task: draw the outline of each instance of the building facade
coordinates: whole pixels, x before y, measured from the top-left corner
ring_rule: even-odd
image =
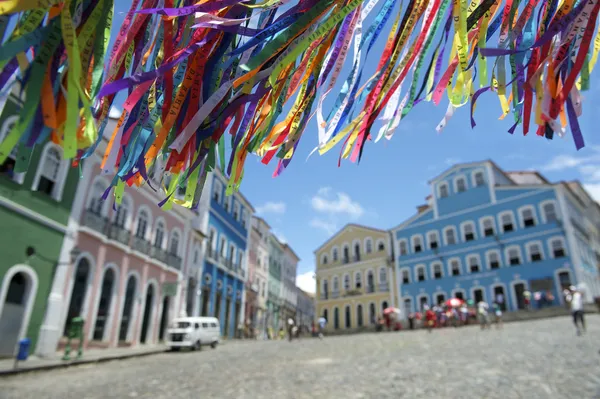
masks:
[[[315,251],[317,292],[316,309],[316,317],[323,317],[328,321],[326,329],[330,331],[359,329],[372,325],[385,308],[395,305],[394,291],[394,274],[391,260],[393,255],[388,231],[353,224],[349,224],[342,229]]]
[[[502,293],[506,310],[516,310],[524,307],[524,290],[553,292],[556,304],[562,303],[562,288],[577,283],[586,291],[588,301],[599,294],[597,260],[593,248],[597,248],[588,223],[598,211],[596,204],[588,206],[568,183],[551,184],[536,172],[506,173],[490,161],[456,165],[430,181],[431,191],[427,204],[419,207],[415,215],[392,230],[395,248],[400,306],[405,315],[428,305],[440,303],[451,297],[467,299],[493,301]]]
[[[219,318],[223,337],[233,338],[240,326],[244,321],[245,297],[246,293],[245,288],[247,273],[248,246],[251,228],[250,221],[255,209],[240,192],[236,192],[229,196],[226,195],[227,180],[219,170],[214,170],[208,174],[199,206],[207,211],[198,215],[198,224],[202,230],[207,232],[207,238],[201,285],[201,306],[200,315],[205,316],[213,316]]]
[[[297,300],[296,321],[297,325],[303,328],[310,329],[313,322],[316,322],[315,317],[315,299],[313,295],[304,291],[297,287],[296,286],[297,294]]]
[[[248,277],[246,286],[247,292],[246,317],[253,329],[257,330],[261,337],[266,333],[265,319],[267,306],[267,290],[269,263],[269,241],[270,227],[264,219],[254,216],[251,221],[252,230],[251,230],[248,269]]]
[[[282,269],[284,254],[283,244],[279,241],[275,235],[271,233],[269,236],[269,266],[268,270],[269,276],[268,280],[267,303],[267,320],[266,322],[267,328],[272,328],[275,333],[277,331],[284,326],[282,312],[283,303],[282,292]]]
[[[283,245],[282,270],[281,276],[282,300],[282,318],[287,321],[290,317],[295,320],[297,316],[298,294],[296,284],[297,267],[298,267],[299,258],[287,243]]]
[[[44,321],[48,305],[48,296],[51,290],[53,275],[57,268],[71,263],[71,253],[64,241],[72,240],[67,233],[75,194],[80,180],[76,168],[71,168],[69,161],[63,159],[61,147],[52,143],[48,143],[34,147],[26,174],[17,161],[18,147],[14,149],[0,166],[0,218],[3,227],[1,232],[2,256],[0,263],[0,357],[12,357],[19,340],[26,337],[31,339],[31,351],[38,351],[40,340],[51,332]],[[14,90],[8,97],[0,113],[0,143],[4,140],[12,128],[18,121],[22,103]],[[35,253],[32,257],[26,254],[28,247],[33,247]]]
[[[101,155],[107,144],[106,138],[99,146],[96,153],[85,161],[82,182],[78,190],[73,211],[73,244],[78,254],[72,265],[62,265],[55,274],[51,298],[61,298],[59,311],[47,311],[48,326],[59,333],[47,337],[44,341],[44,353],[48,354],[64,347],[69,326],[74,317],[82,317],[84,321],[84,347],[105,348],[135,346],[139,344],[155,344],[164,340],[169,321],[180,314],[181,307],[185,305],[182,289],[185,285],[184,272],[187,268],[188,256],[192,234],[189,221],[194,216],[190,210],[175,205],[168,213],[157,205],[165,196],[163,191],[155,192],[146,184],[137,189],[125,190],[118,205],[115,201],[113,192],[107,193],[110,181],[100,172]],[[149,174],[157,188],[162,183]],[[108,130],[117,122],[112,118]]]

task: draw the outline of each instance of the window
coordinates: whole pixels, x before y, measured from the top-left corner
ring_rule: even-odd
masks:
[[[15,173],[14,170],[16,163],[18,152],[18,144],[12,150],[2,165],[0,165],[0,174],[5,175],[10,178],[17,183],[22,184],[23,182],[25,173]],[[19,120],[19,115],[14,115],[7,118],[4,122],[1,127],[0,134],[0,143],[4,141],[6,137]]]
[[[483,232],[483,235],[486,237],[494,236],[495,235],[494,222],[493,218],[489,217],[487,217],[482,219],[481,224]]]
[[[466,191],[466,181],[464,177],[457,177],[455,181],[455,189],[458,193]]]
[[[226,212],[229,212],[230,208],[231,208],[233,196],[231,195],[227,197],[225,197],[223,205]]]
[[[195,248],[193,258],[193,262],[195,265],[198,261],[199,256],[199,252],[197,248],[196,250]]]
[[[226,256],[226,239],[223,237],[221,237],[220,244],[220,253],[221,257],[225,258]]]
[[[434,249],[438,248],[438,233],[435,231],[427,233],[427,237],[429,244],[430,249]]]
[[[434,263],[432,266],[432,272],[434,279],[440,279],[443,277],[442,264],[440,263]]]
[[[537,262],[542,260],[543,256],[542,257],[541,247],[540,243],[536,242],[534,243],[529,243],[527,246],[527,250],[529,257],[529,261],[532,262]]]
[[[338,249],[336,248],[334,248],[332,252],[332,256],[333,262],[337,262],[338,260]]]
[[[349,249],[349,248],[346,244],[343,249],[343,263],[346,264],[350,262]]]
[[[461,274],[460,267],[460,263],[458,259],[455,259],[450,261],[450,265],[451,275],[454,276],[458,276]]]
[[[178,232],[174,230],[171,234],[169,249],[169,252],[174,255],[177,255],[179,252],[179,246],[180,236]]]
[[[127,221],[128,215],[129,215],[130,205],[129,199],[127,197],[123,197],[123,199],[120,205],[118,205],[116,213],[114,217],[114,222],[116,226],[124,228]]]
[[[240,207],[239,203],[235,202],[234,205],[233,212],[233,216],[234,220],[238,221],[239,211],[240,213]]]
[[[164,224],[160,221],[157,223],[155,235],[154,246],[157,248],[162,248],[163,241],[164,237]]]
[[[325,299],[327,299],[328,287],[328,283],[327,279],[324,279],[321,286],[322,292],[325,296]]]
[[[360,261],[360,245],[357,241],[354,246],[354,257],[355,261]]]
[[[417,280],[420,282],[425,281],[425,267],[423,266],[419,266],[416,268],[417,276]]]
[[[565,256],[566,254],[564,247],[564,241],[560,238],[555,238],[557,239],[552,239],[550,242],[551,251],[554,258],[561,258]]]
[[[496,251],[489,251],[487,255],[488,265],[489,268],[493,270],[496,269],[500,268],[500,257],[498,252]]]
[[[387,272],[385,268],[383,266],[379,271],[379,282],[382,283],[386,283],[387,281]]]
[[[407,244],[406,240],[402,240],[400,241],[399,242],[399,249],[400,255],[407,255],[408,251],[407,248]]]
[[[372,240],[367,238],[365,246],[366,248],[366,253],[371,253],[372,251]]]
[[[542,213],[546,223],[549,223],[557,221],[558,219],[556,211],[555,203],[553,202],[547,202],[542,205]]]
[[[502,230],[504,233],[508,232],[512,232],[514,229],[514,221],[512,212],[508,212],[501,214],[500,218]]]
[[[422,240],[421,236],[413,236],[412,239],[413,252],[418,253],[422,251]]]
[[[480,271],[479,260],[477,256],[470,256],[469,258],[468,256],[468,261],[469,271],[472,273],[476,273]]]
[[[220,181],[216,180],[216,177],[213,191],[213,200],[220,204],[221,201],[222,189],[222,185]]]
[[[535,226],[535,220],[534,211],[532,207],[529,207],[521,209],[520,213],[522,221],[523,226],[527,228]]]
[[[478,171],[474,173],[473,178],[474,182],[474,186],[479,187],[485,185],[484,173],[480,171]]]
[[[360,272],[356,272],[355,277],[355,287],[356,289],[360,289],[362,287],[361,274]]]
[[[468,242],[469,241],[471,241],[475,239],[475,228],[473,223],[471,222],[467,222],[463,224],[463,228],[464,240]]]
[[[323,254],[322,257],[321,263],[325,265],[328,264],[328,258],[326,254]]]
[[[333,292],[338,292],[339,290],[339,280],[337,276],[334,276],[332,282],[333,280],[332,286]]]
[[[385,249],[385,245],[383,241],[378,241],[377,247],[379,252],[383,252]]]
[[[343,284],[344,290],[349,290],[350,288],[350,278],[348,274],[345,274],[343,278]]]
[[[441,198],[445,198],[449,196],[448,184],[444,182],[445,183],[440,183],[440,185],[438,187],[439,193],[439,197]]]
[[[65,165],[63,165],[61,151],[59,148],[53,145],[49,144],[41,158],[38,171],[39,175],[34,185],[33,189],[48,195],[56,200],[60,200],[62,193],[62,181],[64,177],[63,175],[66,170]]]
[[[410,274],[409,270],[405,269],[403,269],[401,274],[402,276],[402,283],[405,284],[409,284],[410,282]]]
[[[145,238],[147,229],[148,219],[148,215],[146,211],[145,210],[141,210],[138,216],[138,222],[136,232],[136,237],[141,238]]]
[[[446,245],[452,245],[456,244],[456,232],[454,227],[447,227],[444,231],[445,241],[446,239]]]
[[[243,228],[246,228],[247,224],[247,218],[246,211],[243,207],[241,210],[241,221],[240,219]]]
[[[511,247],[507,249],[507,257],[509,261],[509,264],[512,266],[520,265],[521,263],[521,258],[520,249],[517,247]]]

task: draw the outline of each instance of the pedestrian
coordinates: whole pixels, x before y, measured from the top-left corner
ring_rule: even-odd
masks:
[[[426,305],[425,306],[425,311],[426,309],[425,316],[426,322],[427,324],[428,332],[431,333],[433,328],[434,328],[436,319],[436,313]]]
[[[411,330],[415,329],[414,328],[415,314],[411,312],[408,316],[409,328]]]
[[[477,316],[480,324],[481,330],[484,330],[486,327],[489,328],[489,320],[488,313],[489,305],[483,299],[478,302],[477,307]]]
[[[318,321],[319,325],[319,333],[318,335],[320,339],[323,339],[324,335],[325,327],[327,323],[327,321],[325,317],[320,317]]]
[[[294,330],[295,324],[294,320],[290,317],[287,321],[288,327],[288,338],[289,342],[291,342],[293,338],[294,334]]]
[[[502,328],[502,305],[495,301],[494,306],[495,322],[497,330]]]
[[[466,303],[463,303],[461,307],[460,308],[461,320],[464,326],[468,324],[469,311],[468,307]]]
[[[502,312],[503,311],[505,310],[504,305],[504,297],[503,293],[499,292],[499,294],[498,292],[495,299]]]
[[[523,293],[523,297],[525,309],[529,311],[531,310],[531,293],[529,290],[525,290]]]
[[[583,307],[583,295],[576,287],[572,286],[570,288],[571,293],[567,296],[567,300],[569,303],[573,318],[574,323],[577,331],[577,335],[579,336],[586,331],[585,321]]]

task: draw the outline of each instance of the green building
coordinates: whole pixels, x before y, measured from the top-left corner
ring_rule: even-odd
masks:
[[[268,286],[267,309],[267,320],[266,325],[272,328],[275,333],[279,330],[280,327],[284,327],[282,317],[282,307],[283,303],[282,292],[282,275],[281,270],[283,262],[284,250],[283,244],[277,239],[275,235],[270,234],[269,239],[269,269]]]
[[[27,173],[18,173],[23,169],[17,163],[17,155],[22,156],[16,148],[0,166],[0,254],[0,357],[11,357],[19,340],[26,337],[31,339],[31,353],[36,349],[45,315],[55,268],[70,259],[70,249],[64,250],[64,240],[79,179],[77,168],[71,168],[69,161],[63,160],[61,147],[52,143],[34,146]],[[19,117],[22,101],[18,99],[16,85],[4,104],[0,104],[0,143],[4,140]],[[27,247],[32,247],[36,253],[27,255]]]

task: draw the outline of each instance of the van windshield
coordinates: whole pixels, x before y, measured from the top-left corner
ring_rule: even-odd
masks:
[[[188,328],[192,325],[191,324],[190,322],[175,322],[175,328]]]

